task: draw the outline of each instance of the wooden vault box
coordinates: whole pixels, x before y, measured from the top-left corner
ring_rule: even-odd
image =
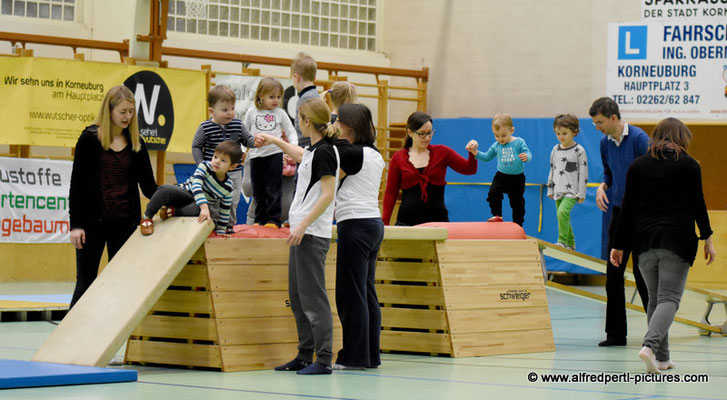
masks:
[[[385,351],[402,351],[449,355],[456,357],[554,351],[551,324],[537,244],[531,240],[446,240],[447,230],[440,228],[387,227],[377,266],[377,288],[382,315],[381,349]],[[294,319],[288,304],[287,280],[288,249],[284,239],[232,239],[210,238],[196,253],[138,327],[133,332],[127,344],[126,362],[206,367],[229,371],[269,369],[287,361],[296,354],[297,336]],[[335,277],[336,245],[333,241],[326,262],[326,286],[333,313],[334,331],[334,355],[341,346],[341,329],[335,306]]]

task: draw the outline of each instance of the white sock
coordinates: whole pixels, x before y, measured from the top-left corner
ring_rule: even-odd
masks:
[[[648,373],[654,373],[659,374],[660,372],[657,366],[657,362],[656,361],[655,356],[651,348],[644,346],[639,353],[639,358],[645,363],[646,367]]]
[[[671,360],[668,360],[664,361],[657,361],[657,366],[659,370],[666,370],[675,368],[676,364]]]

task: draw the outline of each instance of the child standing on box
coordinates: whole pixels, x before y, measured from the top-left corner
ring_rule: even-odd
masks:
[[[588,165],[585,149],[574,141],[574,137],[579,134],[579,120],[572,114],[561,114],[555,117],[553,128],[560,143],[552,149],[550,159],[550,170],[547,187],[548,191],[548,197],[556,201],[556,205],[558,225],[558,239],[557,244],[571,250],[575,250],[575,240],[571,224],[570,213],[576,203],[582,203],[586,196],[586,186],[588,174]]]
[[[201,162],[189,180],[177,185],[163,185],[158,188],[148,204],[141,223],[141,234],[150,235],[154,230],[153,217],[159,210],[161,219],[166,219],[172,216],[198,216],[197,222],[201,223],[211,218],[209,204],[212,200],[217,200],[220,205],[219,215],[213,219],[216,227],[215,232],[221,235],[225,234],[229,219],[233,188],[231,180],[228,176],[229,171],[239,166],[242,154],[241,149],[238,142],[229,140],[221,143],[216,148],[211,161]]]
[[[311,145],[305,149],[270,135],[261,134],[256,136],[256,142],[261,145],[271,143],[279,147],[299,163],[296,190],[289,214],[290,234],[287,241],[290,246],[288,274],[290,306],[295,319],[299,342],[298,353],[294,359],[285,364],[275,367],[275,371],[296,371],[301,375],[331,374],[333,340],[331,308],[325,288],[325,263],[331,240],[334,203],[339,176],[340,160],[335,144],[340,133],[330,122],[330,110],[321,98],[307,100],[299,109],[300,129],[311,141]],[[313,364],[314,353],[317,359]]]
[[[208,111],[211,118],[201,123],[194,136],[192,144],[192,154],[197,165],[205,161],[211,161],[217,145],[227,140],[233,140],[243,146],[250,148],[254,147],[254,137],[250,135],[239,119],[235,118],[235,106],[236,96],[230,87],[225,85],[214,85],[208,93]],[[242,183],[241,164],[237,163],[236,167],[230,170],[228,174],[233,188],[231,205],[228,223],[228,232],[232,232],[232,228],[237,222],[236,208],[239,203]],[[208,202],[212,220],[219,220],[220,205],[218,200]]]
[[[493,216],[487,222],[502,222],[502,205],[503,195],[507,193],[512,210],[513,221],[522,227],[524,221],[525,209],[524,190],[525,186],[524,163],[529,162],[532,157],[531,153],[525,141],[521,138],[512,136],[514,128],[511,116],[505,113],[498,113],[493,117],[492,128],[496,141],[485,153],[477,150],[477,142],[473,140],[468,143],[467,148],[478,159],[485,162],[497,158],[497,171],[492,182],[487,199]]]
[[[250,158],[250,172],[255,207],[255,214],[254,223],[271,227],[280,227],[282,223],[281,214],[283,159],[283,151],[272,143],[262,147],[251,149],[246,156]],[[284,89],[281,83],[274,78],[266,77],[261,80],[256,91],[254,99],[254,106],[249,109],[243,118],[243,126],[253,135],[262,133],[281,138],[284,132],[290,144],[297,146],[297,134],[290,119],[284,110],[279,107],[281,103]]]

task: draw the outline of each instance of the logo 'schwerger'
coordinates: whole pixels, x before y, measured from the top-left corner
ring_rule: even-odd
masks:
[[[140,71],[129,77],[123,84],[135,94],[136,108],[140,133],[149,150],[166,150],[172,135],[174,126],[174,112],[171,93],[161,76],[151,71]]]
[[[525,301],[529,299],[533,294],[527,289],[510,289],[505,292],[499,294],[501,301],[506,301],[510,300],[519,301]]]

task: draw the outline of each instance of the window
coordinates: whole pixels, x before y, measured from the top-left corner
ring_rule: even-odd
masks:
[[[75,21],[76,0],[38,0],[34,1],[18,0],[3,0],[0,4],[0,15],[36,18],[63,21]]]
[[[356,50],[376,51],[376,0],[170,0],[167,28],[172,31],[246,39],[327,47]]]

